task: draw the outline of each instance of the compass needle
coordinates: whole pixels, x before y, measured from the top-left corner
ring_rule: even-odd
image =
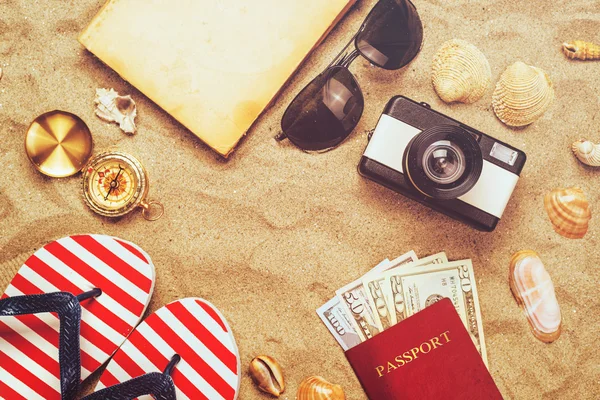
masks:
[[[146,197],[149,189],[147,172],[138,160],[129,154],[115,151],[99,154],[91,160],[83,175],[84,198],[87,204],[94,212],[107,217],[116,217],[124,215],[141,206],[144,218],[153,220],[158,218],[162,212],[156,217],[156,212],[149,217],[148,205],[152,203],[146,202]],[[153,202],[159,209],[162,205]]]

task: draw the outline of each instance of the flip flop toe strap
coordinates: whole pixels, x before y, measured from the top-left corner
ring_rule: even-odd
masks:
[[[82,400],[131,400],[146,395],[151,395],[157,400],[176,400],[176,396],[174,384],[171,377],[162,373],[156,372],[152,372],[133,379],[101,390],[86,397]]]
[[[80,347],[80,333],[81,311],[80,301],[97,296],[102,292],[98,288],[78,296],[65,292],[18,296],[10,297],[0,300],[0,316],[14,316],[50,312],[54,312],[58,314],[60,326],[59,331],[59,356],[61,395],[61,400],[71,400],[75,398],[79,388],[81,372]]]
[[[122,383],[103,389],[85,397],[83,400],[131,400],[146,395],[151,395],[157,400],[177,400],[176,395],[175,385],[170,375],[180,359],[180,355],[175,355],[165,369],[164,373],[155,372],[149,373]]]

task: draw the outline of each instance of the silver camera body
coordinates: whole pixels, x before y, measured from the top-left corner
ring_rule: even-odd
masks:
[[[401,95],[390,100],[371,137],[359,165],[361,175],[477,228],[484,231],[493,231],[502,216],[517,183],[526,159],[525,153],[431,109],[426,103],[417,103]]]

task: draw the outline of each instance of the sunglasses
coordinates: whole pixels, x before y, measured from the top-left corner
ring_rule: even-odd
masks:
[[[357,33],[328,67],[302,90],[289,105],[281,121],[282,132],[274,138],[279,141],[287,138],[296,146],[303,150],[321,152],[331,150],[346,139],[359,122],[364,109],[364,98],[358,82],[348,69],[350,65],[360,54],[372,64],[387,70],[394,70],[402,68],[413,60],[420,50],[423,37],[423,26],[415,7],[410,0],[380,0],[373,8]],[[348,51],[353,42],[355,49]]]

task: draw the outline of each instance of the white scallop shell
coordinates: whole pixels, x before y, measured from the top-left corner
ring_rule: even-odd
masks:
[[[489,88],[491,81],[491,71],[489,63],[484,54],[475,46],[463,40],[455,39],[446,42],[441,46],[434,57],[432,65],[432,82],[435,90],[440,98],[447,103],[455,102],[472,103],[480,99]]]
[[[493,94],[492,106],[497,117],[507,125],[516,127],[529,125],[542,116],[554,100],[554,90],[551,80],[543,70],[526,64],[522,62],[516,62],[507,68],[502,74]]]
[[[136,133],[135,119],[137,115],[136,104],[130,96],[121,96],[113,89],[96,89],[96,96],[94,101],[95,105],[95,114],[100,118],[109,122],[116,122],[125,133],[134,134]]]
[[[598,167],[600,166],[600,144],[594,144],[593,142],[583,139],[581,139],[573,143],[572,150],[575,156],[583,163],[589,166]]]

